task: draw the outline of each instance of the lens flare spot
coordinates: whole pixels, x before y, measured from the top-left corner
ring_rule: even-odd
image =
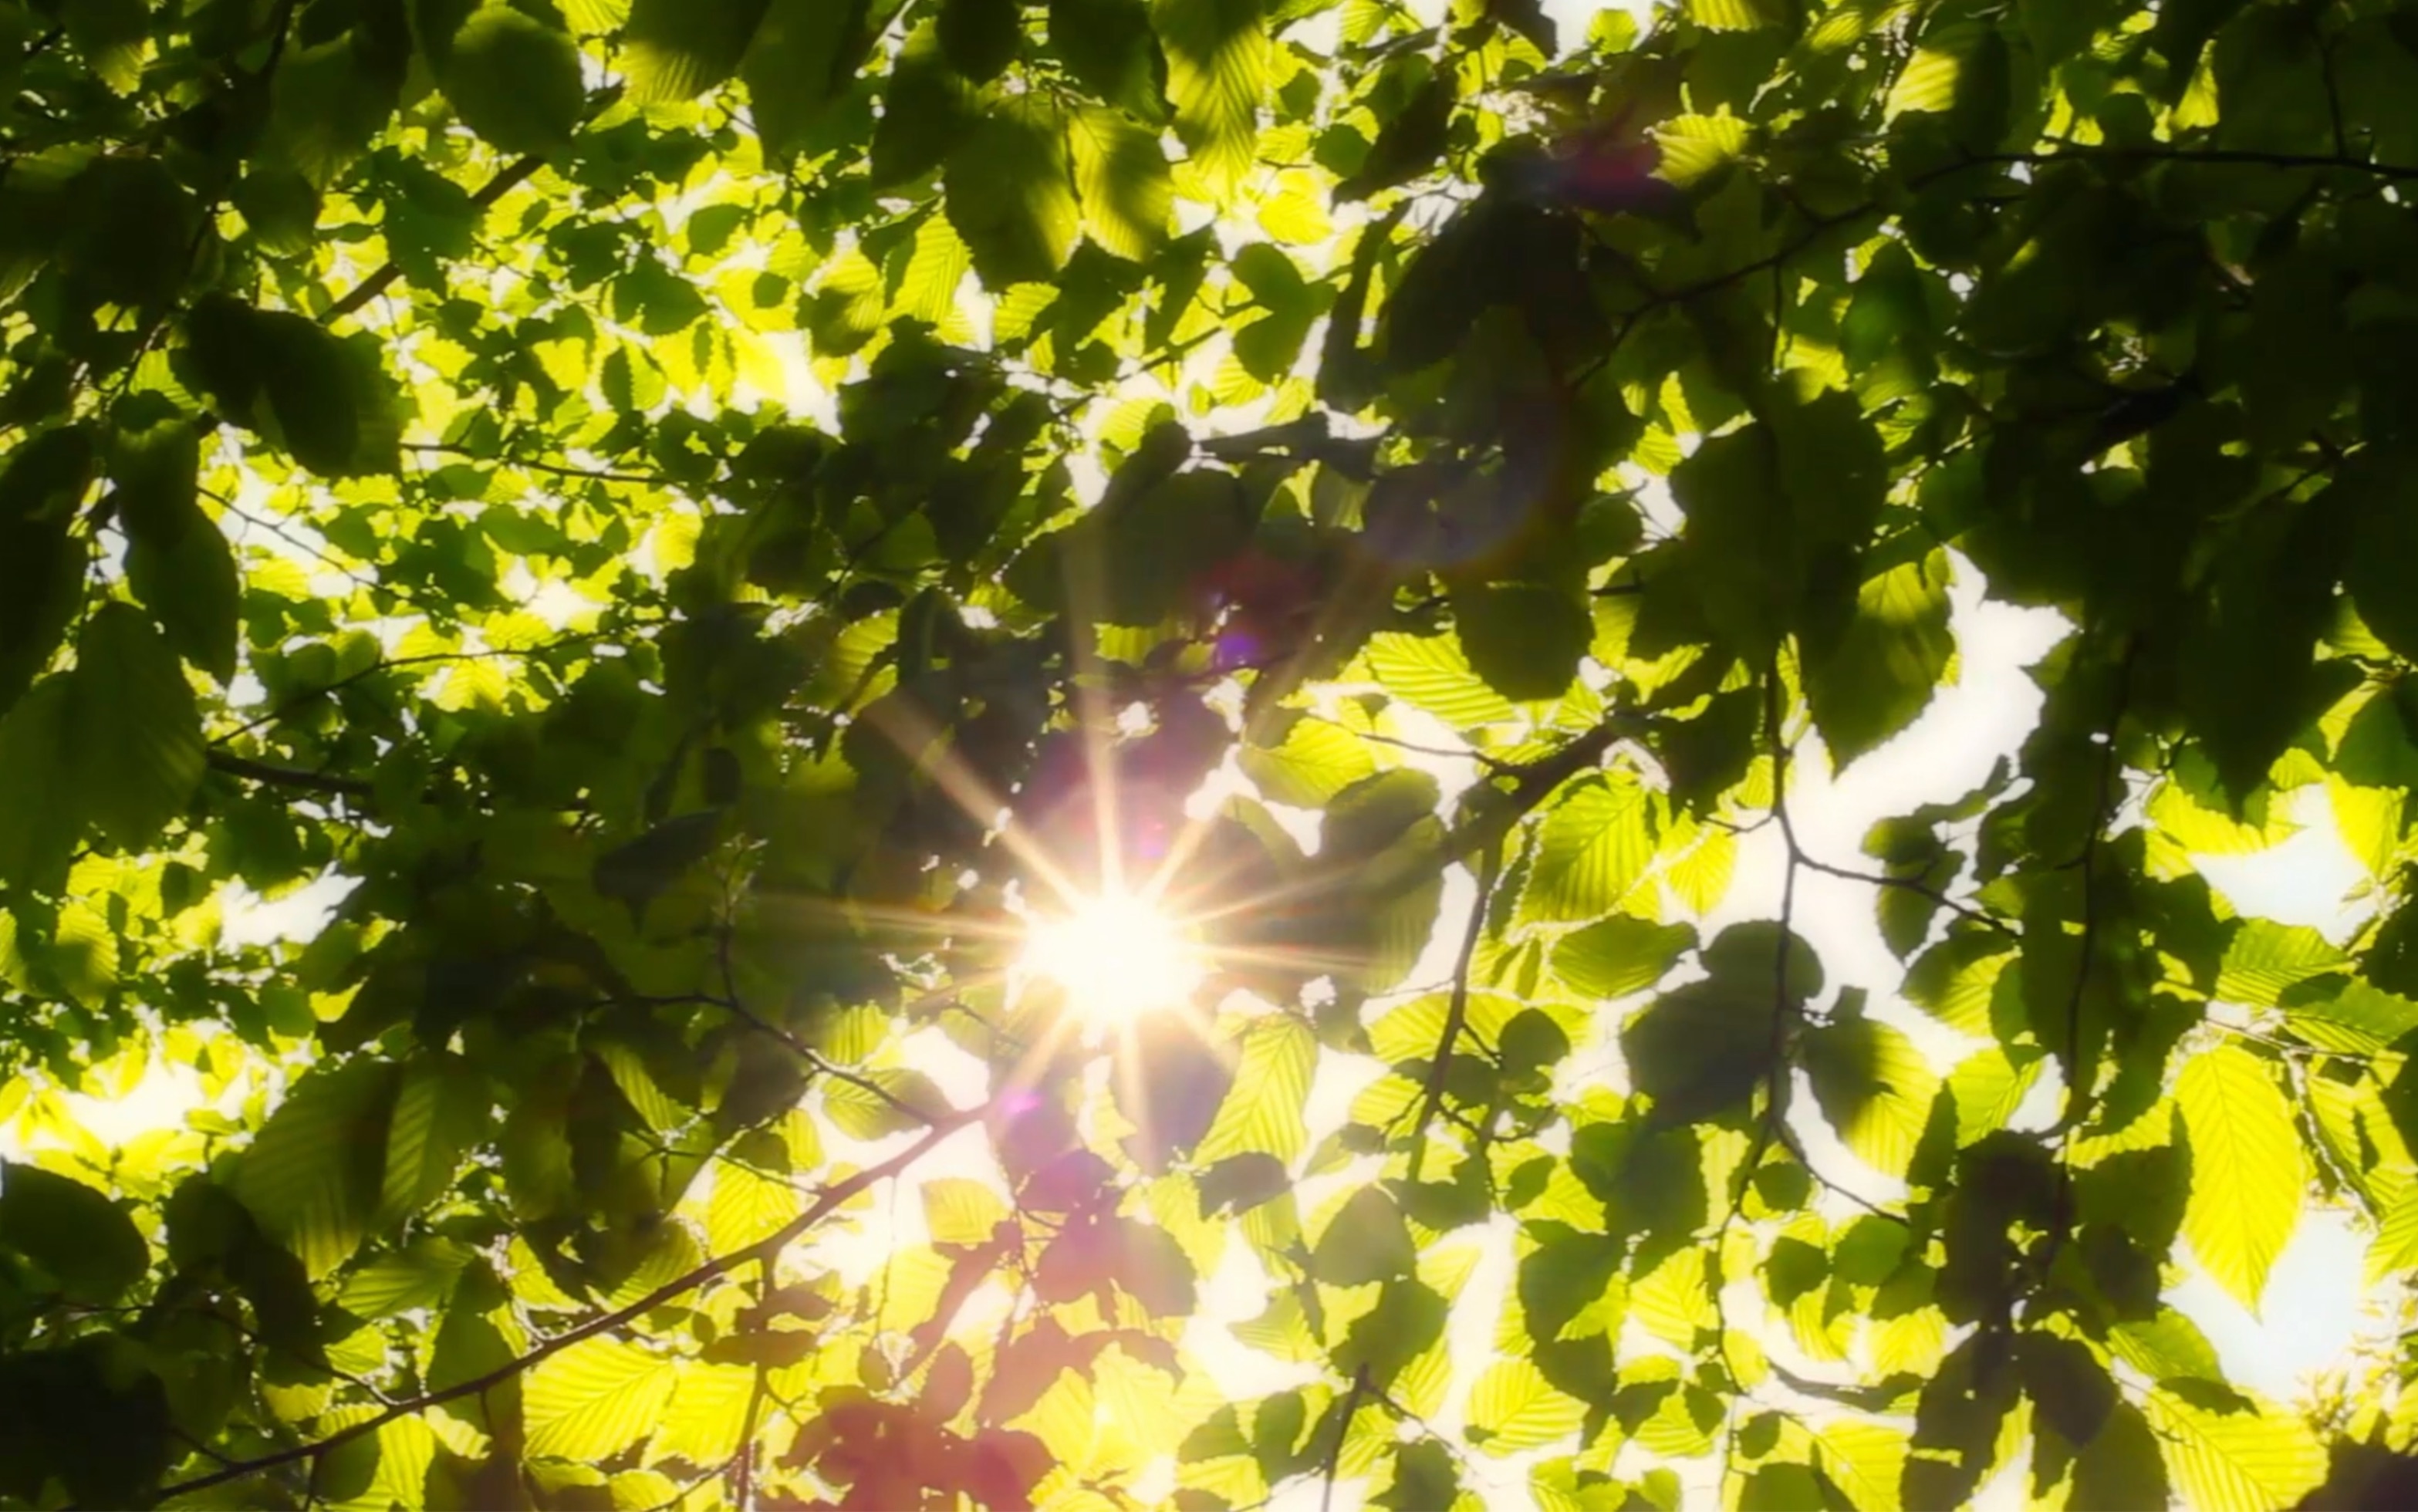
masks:
[[[1033,920],[1022,962],[1025,971],[1061,985],[1074,1010],[1094,1023],[1115,1023],[1186,1003],[1207,972],[1198,946],[1182,925],[1143,899],[1117,892],[1088,899],[1065,913]]]

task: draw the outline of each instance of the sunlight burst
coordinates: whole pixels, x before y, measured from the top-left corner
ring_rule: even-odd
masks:
[[[1075,1011],[1097,1024],[1123,1023],[1149,1012],[1186,1005],[1206,974],[1206,964],[1197,943],[1182,925],[1144,899],[1119,891],[1082,900],[1066,914],[1033,919],[1030,926],[1023,961],[1026,970],[1060,985]]]

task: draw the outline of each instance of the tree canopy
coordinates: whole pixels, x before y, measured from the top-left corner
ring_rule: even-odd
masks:
[[[2418,1266],[2418,919],[2405,804],[2418,770],[2418,8],[2372,0],[1699,0],[1570,25],[1521,0],[0,0],[0,1500],[25,1506],[1250,1508],[1288,1495],[1431,1512],[1493,1503],[1675,1512],[1694,1463],[1737,1508],[1946,1508],[2001,1473],[2070,1507],[2287,1506],[2418,1436],[2398,1358],[2311,1413],[2242,1389],[2171,1295],[2184,1257],[2248,1306],[2313,1207],[2364,1214],[2376,1284]],[[1848,856],[1803,841],[1791,777],[1870,757],[1959,674],[1960,595],[2062,616],[2021,748],[1975,790],[1888,817]],[[1027,955],[1028,923],[1140,894],[1186,932],[1186,1004],[1110,1023]],[[2198,863],[2257,851],[2329,822],[2369,879],[2349,934],[2242,914]],[[1864,885],[1900,978],[1845,983],[1802,936],[1799,884]],[[78,1118],[159,1064],[194,1067],[202,1102],[170,1126],[111,1143]],[[302,887],[337,900],[322,926],[245,927]],[[1753,847],[1777,859],[1768,905],[1729,896]]]

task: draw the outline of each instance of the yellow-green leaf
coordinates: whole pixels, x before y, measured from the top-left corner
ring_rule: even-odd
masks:
[[[237,1164],[231,1188],[266,1231],[302,1261],[314,1280],[325,1275],[355,1253],[380,1198],[395,1068],[390,1063],[358,1061],[342,1066],[315,1068],[298,1079]]]
[[[2288,1103],[2261,1060],[2229,1043],[2205,1051],[2183,1067],[2175,1093],[2190,1137],[2193,1174],[2183,1229],[2200,1264],[2231,1294],[2256,1314],[2268,1272],[2290,1237],[2302,1209],[2306,1181],[2303,1153]]]
[[[617,1338],[594,1337],[581,1341],[539,1365],[527,1380],[524,1399],[529,1453],[591,1462],[616,1455],[654,1429],[674,1389],[679,1368],[674,1361]]]
[[[1522,1358],[1498,1361],[1480,1376],[1472,1390],[1468,1413],[1471,1435],[1490,1454],[1507,1454],[1540,1447],[1577,1430],[1585,1418],[1586,1405],[1554,1387],[1533,1362]]]
[[[2327,1477],[2327,1452],[2303,1419],[2256,1397],[2251,1411],[2232,1412],[2196,1404],[2164,1389],[2150,1392],[2146,1408],[2184,1504],[2199,1512],[2263,1512],[2293,1505]]]
[[[950,153],[944,172],[944,206],[947,216],[971,251],[974,267],[987,287],[997,291],[1013,283],[1051,279],[1071,252],[1082,221],[1070,174],[1064,126],[1054,107],[1037,99],[1021,99],[993,111]]]
[[[975,1245],[989,1243],[996,1226],[1011,1214],[1005,1201],[990,1185],[969,1177],[936,1177],[924,1183],[921,1191],[928,1234],[935,1244]]]
[[[1380,685],[1388,693],[1428,711],[1454,727],[1468,728],[1512,719],[1513,704],[1488,686],[1472,668],[1454,637],[1418,636],[1388,633],[1372,637],[1367,653],[1369,664]]]
[[[1810,1031],[1805,1051],[1807,1069],[1818,1104],[1847,1147],[1875,1168],[1896,1177],[1904,1174],[1924,1130],[1941,1079],[1910,1039],[1892,1026],[1859,1017],[1836,1021]]]
[[[1168,94],[1174,107],[1177,130],[1209,188],[1221,198],[1231,194],[1256,161],[1259,112],[1267,90],[1273,51],[1259,0],[1156,0],[1152,16],[1168,60]]]
[[[1157,136],[1117,110],[1094,106],[1079,109],[1068,116],[1068,134],[1076,189],[1081,208],[1083,226],[1094,242],[1119,257],[1144,259],[1165,240],[1173,203],[1172,179]]]
[[[1269,802],[1320,809],[1352,784],[1375,773],[1377,767],[1366,741],[1331,721],[1297,711],[1282,711],[1238,752],[1238,764]]]
[[[1254,1150],[1290,1161],[1308,1139],[1304,1111],[1318,1054],[1317,1043],[1308,1027],[1289,1016],[1270,1016],[1251,1021],[1233,1082],[1193,1157],[1201,1164]]]
[[[1615,906],[1654,859],[1656,831],[1649,794],[1631,773],[1612,772],[1576,784],[1545,818],[1522,909],[1526,916],[1548,921],[1596,918]]]

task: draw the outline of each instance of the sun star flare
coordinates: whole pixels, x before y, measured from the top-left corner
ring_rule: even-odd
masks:
[[[1186,1005],[1208,971],[1201,947],[1182,924],[1142,897],[1117,891],[1082,900],[1065,911],[1033,919],[1029,927],[1022,966],[1030,973],[1055,983],[1065,991],[1070,1007],[1091,1022],[1104,1025],[1123,1023],[1148,1013]]]

